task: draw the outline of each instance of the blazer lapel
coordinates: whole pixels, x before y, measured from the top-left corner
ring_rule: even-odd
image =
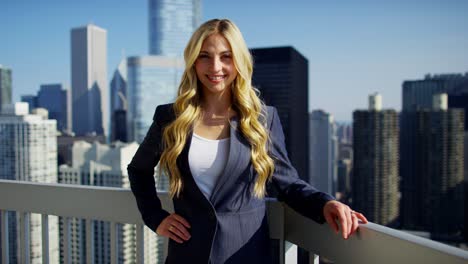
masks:
[[[178,167],[185,178],[184,180],[185,188],[196,190],[198,196],[201,199],[211,203],[214,208],[219,208],[217,206],[224,195],[230,188],[232,188],[239,176],[247,169],[250,162],[250,146],[247,140],[243,136],[238,129],[238,121],[237,117],[233,117],[230,121],[231,125],[230,130],[230,146],[228,158],[226,165],[216,183],[212,192],[212,194],[209,200],[206,198],[196,183],[190,170],[188,156],[193,134],[193,129],[189,131],[184,148],[177,161]]]
[[[225,167],[223,171],[217,181],[215,185],[211,195],[210,200],[214,207],[217,208],[217,205],[220,200],[229,189],[232,188],[239,176],[247,169],[250,162],[250,145],[240,132],[238,128],[238,120],[237,116],[231,119],[230,136],[230,146],[228,159]]]

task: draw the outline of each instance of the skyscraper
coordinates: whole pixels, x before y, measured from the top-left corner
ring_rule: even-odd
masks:
[[[4,110],[0,116],[0,179],[29,181],[47,183],[57,183],[57,143],[56,139],[57,133],[55,120],[48,120],[41,116],[28,114],[28,107],[27,103],[15,103],[17,104],[4,106]],[[10,263],[24,263],[27,261],[31,263],[40,263],[42,259],[41,215],[35,214],[29,214],[27,220],[29,227],[30,250],[29,260],[20,259],[17,248],[19,243],[17,233],[19,231],[16,212],[8,212],[8,219]],[[49,216],[49,258],[51,263],[58,263],[58,220],[56,216]]]
[[[111,91],[111,142],[118,140],[123,142],[127,142],[127,134],[126,117],[128,105],[127,98],[127,60],[123,59],[119,64],[117,69],[115,71],[110,85]]]
[[[352,159],[349,159],[343,158],[338,160],[337,165],[337,186],[336,190],[337,194],[336,197],[340,196],[339,199],[344,202],[349,203],[348,199],[351,194],[351,179]]]
[[[182,59],[159,56],[143,56],[141,57],[131,57],[127,59],[127,69],[128,73],[127,86],[127,100],[128,104],[127,117],[127,138],[129,142],[134,141],[141,143],[149,128],[152,122],[155,109],[157,105],[169,103],[173,102],[176,98],[178,86],[183,72],[184,66]]]
[[[28,103],[28,104],[30,111],[33,109],[38,107],[37,96],[38,95],[22,95],[21,98],[21,102],[23,102]]]
[[[7,104],[11,104],[12,102],[12,70],[1,65],[0,66],[0,111],[1,113],[2,106]]]
[[[353,114],[353,136],[354,158],[352,185],[352,202],[354,209],[363,212],[370,221],[384,225],[393,225],[397,219],[399,212],[398,187],[398,165],[399,161],[398,148],[399,141],[398,118],[397,112],[393,110],[382,110],[381,105],[381,96],[377,94],[369,97],[369,110],[356,110]]]
[[[47,109],[49,113],[49,118],[57,120],[57,129],[60,131],[68,131],[71,126],[71,100],[69,90],[63,88],[63,84],[47,84],[41,85],[37,97],[37,106]]]
[[[463,185],[464,177],[464,109],[447,109],[447,94],[434,95],[434,104],[433,109],[423,109],[417,111],[416,159],[414,164],[416,172],[419,176],[417,184],[421,194],[418,198],[419,207],[414,208],[421,217],[417,223],[425,230],[429,231],[434,238],[444,240],[450,237],[459,235],[463,229],[464,219],[464,189]]]
[[[449,95],[448,98],[448,106],[449,108],[453,108],[464,109],[465,115],[465,119],[464,121],[465,125],[464,130],[468,132],[468,115],[465,114],[468,113],[468,91],[465,93],[461,93],[457,95]]]
[[[72,111],[72,130],[77,135],[97,134],[98,135],[108,135],[109,118],[107,74],[107,31],[91,24],[85,26],[71,29],[71,55]]]
[[[201,0],[148,0],[149,9],[149,54],[152,55],[183,57],[183,51],[191,35],[201,21]]]
[[[426,75],[423,80],[405,81],[403,84],[402,91],[403,107],[401,115],[401,133],[400,138],[401,142],[400,149],[401,162],[400,167],[402,197],[401,202],[401,211],[402,227],[406,229],[420,230],[424,230],[423,217],[421,209],[421,199],[423,199],[423,194],[419,185],[425,176],[420,174],[416,166],[418,157],[417,150],[420,147],[417,145],[418,137],[417,127],[419,118],[417,112],[419,110],[426,110],[431,111],[432,108],[433,96],[442,93],[447,93],[450,99],[453,96],[461,96],[468,93],[468,73],[463,74],[456,74]]]
[[[310,179],[309,181],[313,186],[322,191],[335,195],[337,182],[337,158],[338,144],[336,134],[336,126],[332,115],[321,110],[315,110],[310,115],[310,164]]]
[[[260,91],[260,95],[268,105],[276,106],[284,132],[287,150],[292,163],[297,170],[300,178],[308,182],[309,180],[309,138],[308,103],[308,60],[293,47],[276,47],[274,48],[257,48],[251,50],[254,60],[253,85]]]
[[[341,143],[351,143],[352,141],[352,124],[344,123],[337,123],[337,133],[338,141]]]

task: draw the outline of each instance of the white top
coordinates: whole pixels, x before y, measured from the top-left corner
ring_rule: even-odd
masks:
[[[196,183],[208,200],[210,198],[214,187],[219,177],[223,171],[228,159],[230,144],[229,138],[218,140],[207,139],[193,133],[193,135],[189,151],[188,157],[190,170]]]

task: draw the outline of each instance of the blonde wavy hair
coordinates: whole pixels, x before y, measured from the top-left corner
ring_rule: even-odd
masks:
[[[179,197],[183,187],[183,180],[176,163],[177,158],[183,150],[187,139],[195,121],[201,116],[201,87],[198,81],[194,65],[198,57],[204,40],[212,34],[220,34],[230,43],[235,67],[238,73],[232,85],[232,107],[236,112],[239,118],[239,127],[242,134],[248,141],[251,147],[251,161],[258,175],[254,185],[253,194],[259,198],[264,198],[266,191],[266,185],[274,170],[274,161],[268,154],[267,148],[269,137],[266,125],[259,120],[267,121],[262,110],[264,106],[251,82],[253,69],[253,60],[240,31],[234,23],[227,19],[213,19],[202,24],[193,34],[184,51],[185,68],[178,91],[178,95],[173,105],[176,117],[174,121],[165,127],[163,134],[163,150],[159,164],[160,175],[164,174],[168,175],[170,184],[169,191],[171,197]]]

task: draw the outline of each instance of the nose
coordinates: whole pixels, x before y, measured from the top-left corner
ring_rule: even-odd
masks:
[[[215,72],[221,71],[222,67],[222,63],[220,57],[216,56],[214,56],[211,63],[211,69],[214,73]]]

